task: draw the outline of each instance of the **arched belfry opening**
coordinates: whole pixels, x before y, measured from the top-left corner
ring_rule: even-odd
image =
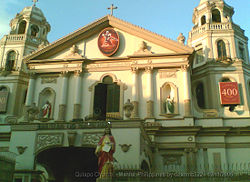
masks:
[[[119,85],[115,82],[114,81],[112,77],[108,75],[103,78],[101,83],[99,83],[95,86],[94,101],[94,109],[93,107],[94,118],[98,119],[99,120],[106,120],[107,118],[112,119],[112,118],[116,118],[117,115],[119,115],[120,107],[120,85]]]
[[[221,21],[221,14],[219,10],[218,9],[214,9],[213,11],[212,9],[212,22],[215,23],[220,23]]]
[[[201,17],[201,25],[204,25],[206,22],[206,16],[205,15]]]
[[[98,170],[98,160],[95,154],[95,148],[74,147],[57,147],[55,148],[51,148],[43,151],[37,154],[36,157],[35,163],[39,165],[46,166],[46,171],[49,175],[48,180],[51,182],[94,182],[99,175]]]
[[[26,30],[26,26],[27,24],[25,20],[22,20],[19,25],[18,34],[25,34]]]

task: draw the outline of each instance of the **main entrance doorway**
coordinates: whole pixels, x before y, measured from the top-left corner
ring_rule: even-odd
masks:
[[[59,147],[57,148],[48,149],[39,153],[36,157],[36,162],[45,167],[48,172],[50,176],[50,182],[80,182],[89,181],[87,182],[95,181],[98,176],[98,164],[97,158],[94,153],[94,148],[71,147]]]

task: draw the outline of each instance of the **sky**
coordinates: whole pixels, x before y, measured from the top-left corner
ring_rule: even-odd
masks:
[[[188,38],[188,33],[192,28],[193,25],[192,20],[193,9],[198,6],[200,0],[38,0],[37,5],[36,6],[41,9],[51,26],[51,31],[48,35],[49,42],[52,42],[104,16],[110,13],[110,11],[106,9],[113,4],[119,8],[114,11],[114,16],[121,19],[167,37],[175,41],[181,31]],[[16,13],[20,12],[24,7],[33,5],[32,0],[0,0],[0,39],[4,35],[9,33],[10,30],[9,25],[10,20],[15,17]],[[235,13],[233,17],[233,21],[245,30],[245,35],[250,38],[250,0],[225,0],[226,3],[234,7]]]

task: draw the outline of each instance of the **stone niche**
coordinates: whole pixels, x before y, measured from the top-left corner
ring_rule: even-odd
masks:
[[[53,118],[54,109],[55,103],[56,93],[52,88],[48,87],[46,88],[45,88],[40,92],[39,97],[38,107],[39,109],[39,120],[45,121],[52,120]],[[44,118],[43,115],[43,108],[44,106],[48,101],[51,106],[51,108],[49,117]]]

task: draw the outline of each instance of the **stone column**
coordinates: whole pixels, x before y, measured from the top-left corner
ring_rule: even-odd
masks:
[[[226,51],[227,57],[231,58],[230,47],[230,43],[228,41],[226,44]]]
[[[195,148],[188,148],[184,149],[184,150],[186,157],[186,172],[196,172],[197,170],[196,157],[197,149]]]
[[[184,116],[186,117],[191,116],[191,86],[190,77],[188,69],[188,65],[184,65],[182,66],[183,78],[183,89],[184,99],[183,97],[184,101],[184,112],[185,110]]]
[[[34,92],[35,86],[35,76],[34,74],[30,74],[30,78],[29,81],[27,94],[26,101],[25,105],[27,106],[31,106],[31,105],[33,101]]]
[[[59,108],[58,117],[58,121],[65,121],[66,108],[67,98],[68,82],[68,74],[67,72],[63,72],[61,75],[62,79],[62,84],[61,97],[59,101]]]
[[[145,68],[145,70],[147,74],[147,93],[145,94],[147,99],[147,117],[145,118],[149,118],[153,119],[154,117],[153,111],[154,113],[153,107],[154,103],[153,96],[153,82],[152,78],[153,72],[153,67],[149,66]]]
[[[131,68],[132,74],[132,85],[133,83],[132,88],[132,101],[131,103],[133,104],[134,108],[132,112],[131,119],[139,119],[139,114],[138,109],[139,103],[138,88],[138,68],[134,67]]]
[[[74,75],[75,81],[75,91],[74,104],[73,119],[74,120],[80,119],[81,105],[81,92],[82,94],[81,89],[82,85],[81,82],[82,78],[81,80],[81,73],[80,71],[76,71]]]
[[[29,117],[28,110],[31,106],[33,102],[34,93],[35,87],[35,83],[36,75],[32,73],[28,76],[30,76],[28,87],[28,89],[26,99],[24,111],[24,120],[25,122],[29,120]]]

